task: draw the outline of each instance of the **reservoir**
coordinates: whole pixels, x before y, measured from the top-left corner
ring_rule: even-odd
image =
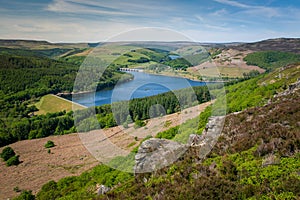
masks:
[[[134,75],[134,79],[130,81],[124,83],[117,84],[114,88],[98,91],[94,93],[88,93],[73,95],[71,100],[82,105],[89,107],[93,106],[97,106],[105,104],[110,104],[113,102],[115,102],[151,96],[175,90],[196,86],[204,86],[206,82],[193,81],[188,79],[176,77],[165,76],[143,73],[145,72],[128,72]]]

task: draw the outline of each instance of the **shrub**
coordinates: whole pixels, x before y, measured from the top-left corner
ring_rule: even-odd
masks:
[[[16,187],[14,187],[13,191],[17,192],[21,192],[21,191],[17,185]]]
[[[134,126],[134,128],[139,128],[145,126],[146,124],[144,121],[140,120],[136,120]]]
[[[16,155],[12,157],[7,160],[6,163],[7,166],[18,165],[20,163],[19,159],[19,155]]]
[[[55,146],[54,142],[50,140],[46,142],[48,143],[45,144],[45,148],[51,148]]]
[[[5,162],[6,161],[8,160],[12,157],[16,155],[15,154],[14,150],[10,147],[5,147],[7,148],[4,148],[1,154],[1,156]]]
[[[12,200],[35,200],[35,196],[33,195],[31,189],[30,191],[24,190],[25,191],[21,191],[23,192],[17,197]]]
[[[125,122],[124,121],[123,126],[125,129],[129,128],[128,124],[129,123]]]
[[[168,139],[173,139],[178,132],[179,130],[179,126],[175,126],[177,127],[173,127],[165,131],[161,132],[160,132],[156,135],[156,139],[157,138],[163,139],[161,138]]]

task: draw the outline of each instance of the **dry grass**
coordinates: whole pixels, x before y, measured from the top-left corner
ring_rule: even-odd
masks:
[[[154,118],[147,120],[147,126],[135,129],[133,123],[129,124],[129,128],[125,129],[123,126],[119,126],[107,129],[91,131],[87,133],[83,133],[79,134],[80,137],[83,143],[87,148],[96,158],[102,162],[106,163],[117,156],[125,156],[129,154],[136,146],[138,146],[141,140],[149,135],[154,136],[158,133],[166,130],[170,128],[181,124],[185,122],[189,119],[195,118],[208,106],[213,102],[207,102],[202,104],[201,104],[194,107],[188,108],[179,113],[170,114],[162,117]],[[137,142],[134,144],[132,143]]]
[[[154,74],[187,78],[193,80],[199,80],[198,77],[228,77],[230,78],[243,77],[243,73],[248,73],[252,70],[256,70],[261,73],[266,70],[260,68],[256,66],[251,66],[247,65],[243,58],[252,51],[241,51],[230,49],[229,50],[225,50],[215,58],[209,61],[207,61],[197,66],[191,67],[184,71],[169,69]],[[180,53],[181,55],[190,54],[200,48],[199,47],[195,47],[186,47],[178,50],[177,53]],[[154,73],[150,69],[147,73]]]
[[[251,66],[247,65],[245,61],[243,61],[243,58],[248,54],[252,52],[250,51],[241,51],[230,49],[228,50],[223,50],[223,52],[210,61],[205,62],[197,66],[190,68],[190,71],[197,73],[202,76],[215,77],[220,75],[223,77],[243,77],[243,73],[247,73],[251,71],[252,70],[256,70],[260,72],[264,72],[265,70],[260,68],[256,66]]]
[[[19,194],[12,190],[15,188],[31,190],[35,193],[41,188],[41,186],[51,180],[57,181],[62,178],[69,176],[78,175],[87,170],[97,165],[98,163],[96,159],[90,154],[82,144],[80,139],[77,134],[69,134],[71,135],[55,136],[51,136],[46,138],[21,141],[10,145],[20,157],[21,164],[15,166],[7,167],[1,159],[0,164],[0,178],[1,182],[0,187],[0,199],[11,198]],[[48,140],[52,140],[56,146],[51,149],[51,153],[49,154],[44,146]],[[3,148],[0,148],[1,152]]]
[[[74,55],[71,56],[87,56],[94,50],[91,48],[89,49],[88,49],[82,52],[78,53]]]

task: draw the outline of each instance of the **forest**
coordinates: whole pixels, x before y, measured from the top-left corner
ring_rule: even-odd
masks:
[[[275,68],[287,66],[287,65],[295,63],[300,62],[300,58],[299,54],[287,52],[275,51],[262,51],[258,52],[255,52],[247,55],[244,59],[248,65],[253,65],[258,66],[269,71],[273,71],[271,70]]]
[[[43,95],[50,94],[56,94],[60,92],[72,92],[75,79],[80,65],[76,64],[72,60],[68,62],[64,60],[55,60],[41,55],[35,51],[12,49],[5,49],[5,51],[1,51],[0,56],[0,108],[0,147],[19,140],[30,139],[44,137],[54,134],[64,134],[74,132],[72,113],[61,112],[38,116],[34,116],[34,112],[38,110],[34,105]],[[110,66],[104,72],[101,80],[95,84],[94,89],[102,89],[108,87],[114,86],[122,76],[124,82],[133,77],[129,75],[124,77],[124,73],[117,70],[118,66]]]

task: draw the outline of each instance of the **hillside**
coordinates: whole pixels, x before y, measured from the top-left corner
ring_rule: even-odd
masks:
[[[8,40],[0,39],[0,47],[14,48],[21,49],[29,49],[33,50],[38,49],[45,49],[64,48],[88,48],[90,44],[86,43],[53,43],[46,41],[28,40]]]
[[[300,91],[299,89],[286,95],[276,97],[268,104],[262,107],[248,109],[236,114],[230,114],[226,118],[223,130],[215,146],[205,160],[199,161],[198,154],[201,153],[201,147],[193,146],[188,151],[179,161],[170,166],[151,174],[138,174],[135,179],[115,188],[104,196],[99,196],[97,199],[179,199],[183,198],[192,199],[297,199],[300,195],[299,187],[300,183],[299,173],[300,127],[299,122],[296,120],[300,118]]]
[[[248,74],[254,71],[261,73],[265,72],[265,70],[258,66],[251,63],[247,64],[244,58],[249,54],[254,52],[247,50],[248,51],[243,51],[232,49],[210,49],[211,60],[205,62],[195,66],[189,68],[188,71],[194,74],[198,74],[204,77],[217,77],[220,75],[226,80],[225,78],[245,77],[245,74]]]
[[[300,53],[300,39],[298,38],[279,38],[275,39],[270,39],[257,42],[249,43],[242,44],[234,46],[230,46],[230,48],[235,49],[241,51],[245,51],[249,50],[254,51],[279,51],[296,53]]]
[[[98,161],[91,155],[100,149],[86,148],[87,143],[98,141],[101,147],[101,153],[107,158],[113,158],[114,144],[129,152],[139,145],[142,140],[141,138],[151,135],[155,137],[159,132],[167,130],[182,123],[182,118],[186,120],[194,118],[208,106],[211,104],[208,102],[197,106],[186,109],[181,113],[175,113],[161,117],[151,119],[147,121],[147,125],[138,129],[134,128],[134,123],[128,124],[128,128],[124,133],[124,127],[120,126],[84,133],[55,136],[51,136],[46,138],[20,141],[10,145],[20,156],[22,163],[15,167],[7,168],[4,162],[0,161],[0,172],[1,170],[0,178],[2,181],[0,188],[0,199],[17,196],[20,193],[13,192],[13,188],[17,187],[22,190],[32,190],[35,194],[40,190],[42,185],[46,184],[50,180],[58,181],[63,178],[78,175],[98,165],[100,158]],[[51,148],[50,154],[44,146],[48,140],[54,141],[55,147]],[[103,139],[108,138],[108,140]]]
[[[27,180],[33,183],[33,189],[37,199],[136,199],[193,198],[224,199],[298,199],[299,188],[287,187],[287,183],[299,184],[299,118],[299,100],[300,57],[293,43],[297,43],[298,39],[274,39],[250,44],[207,45],[205,50],[194,44],[182,42],[170,43],[169,50],[153,48],[164,43],[157,43],[151,48],[136,49],[141,43],[131,43],[111,48],[102,44],[103,48],[93,49],[101,55],[93,57],[85,68],[93,73],[83,73],[78,87],[73,88],[76,72],[88,54],[94,51],[88,46],[73,46],[69,44],[53,44],[42,41],[2,41],[0,68],[1,77],[0,146],[11,144],[21,159],[19,166],[10,167],[4,178],[12,174],[1,190],[5,190],[6,194],[14,187],[24,190],[19,199],[23,199],[31,188]],[[129,101],[129,115],[123,104],[105,105],[73,112],[69,103],[48,94],[77,91],[86,91],[92,88],[101,89],[113,86],[124,74],[118,71],[120,67],[137,67],[156,73],[169,72],[199,80],[217,81],[220,75],[227,80],[225,87],[226,95],[220,90],[221,84],[212,84],[209,92],[207,87],[193,87],[196,96],[191,97],[183,88],[176,97],[171,92]],[[135,160],[135,156],[147,149],[160,149],[165,145],[172,148],[178,146],[177,142],[187,141],[192,133],[201,143],[194,142],[186,144],[189,150],[172,165],[148,174],[133,175],[113,168],[124,169],[131,172],[136,163],[141,163],[144,159]],[[85,170],[97,165],[93,162],[82,163],[77,153],[99,152],[99,148],[78,150],[78,138],[74,140],[74,135],[63,135],[76,132],[85,132],[86,145],[98,143],[102,145],[102,152],[109,160],[102,160],[114,168],[100,164],[89,171]],[[205,138],[209,127],[220,126],[211,123],[218,118],[209,118],[213,112],[215,116],[226,114],[226,118],[223,131],[212,151],[205,159],[199,158],[200,146],[209,144]],[[156,107],[156,118],[150,120],[150,109],[157,104],[163,106],[167,115],[165,123],[159,116],[164,114]],[[95,66],[104,65],[113,61],[101,79],[88,84],[90,80],[102,71]],[[48,139],[55,140],[56,145],[48,154],[43,145]],[[95,195],[101,185],[113,189],[104,196]],[[126,154],[116,157],[112,143],[119,145]],[[205,102],[206,109],[197,117],[195,113],[199,108],[191,106]],[[184,123],[178,119],[181,106],[188,108],[182,113],[189,120]],[[107,139],[94,129],[103,128]],[[47,183],[52,173],[44,173],[48,167],[55,177]],[[1,161],[1,171],[5,171],[6,165]],[[216,67],[220,74],[210,74]],[[35,115],[39,107],[43,115]],[[33,172],[32,180],[26,171]],[[87,118],[95,110],[95,116]],[[212,97],[213,106],[208,106]],[[68,155],[73,159],[67,162]],[[179,99],[184,104],[179,106]],[[168,159],[173,159],[173,152]],[[271,51],[268,45],[274,46]],[[133,77],[128,75],[125,80]],[[62,156],[64,151],[69,154]],[[188,55],[182,57],[177,54]],[[192,130],[192,126],[199,127]],[[47,107],[56,104],[53,108]]]
[[[77,134],[69,134],[71,135],[57,136],[51,136],[51,137],[33,140],[27,140],[12,144],[11,146],[21,157],[20,159],[22,163],[19,166],[7,167],[4,162],[0,161],[0,176],[1,180],[0,189],[0,199],[12,198],[18,195],[13,189],[17,187],[22,190],[30,190],[37,192],[40,188],[40,187],[51,179],[58,181],[60,179],[69,176],[79,175],[85,171],[90,169],[98,164],[98,161],[92,156],[90,154],[82,144],[80,139]],[[56,146],[51,149],[51,153],[48,153],[46,148],[44,146],[49,139],[54,142]]]
[[[131,174],[108,168],[102,164],[92,170],[72,179],[68,178],[55,182],[50,182],[43,186],[41,191],[37,195],[37,199],[48,199],[52,197],[59,199],[80,199],[84,198],[103,199],[165,199],[170,198],[179,199],[184,197],[190,199],[273,199],[297,199],[300,194],[298,186],[300,181],[299,176],[299,137],[300,129],[298,120],[300,112],[299,73],[299,65],[294,65],[284,68],[280,68],[269,74],[228,86],[227,91],[228,113],[226,117],[223,130],[216,144],[206,158],[199,160],[202,138],[196,143],[175,163],[153,173],[138,174],[133,178]],[[112,161],[112,165],[130,166],[135,154],[130,154],[126,157],[119,158]],[[103,196],[96,196],[97,187],[100,183],[113,189]],[[199,130],[205,130],[205,116],[209,115],[210,109],[206,109],[200,116]],[[171,129],[161,134],[161,138],[176,139],[176,129]],[[216,106],[223,102],[222,98],[216,101]],[[133,152],[140,152],[136,148]],[[64,189],[60,188],[64,184]]]

